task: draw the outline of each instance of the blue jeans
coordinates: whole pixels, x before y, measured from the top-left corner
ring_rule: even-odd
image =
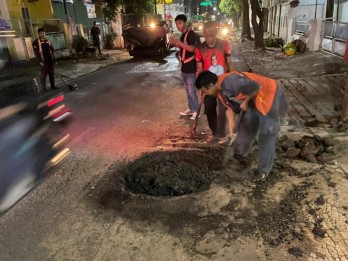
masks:
[[[198,108],[198,99],[195,87],[196,75],[195,73],[182,73],[182,76],[183,80],[187,95],[188,103],[188,109],[189,109],[194,112],[197,112]]]

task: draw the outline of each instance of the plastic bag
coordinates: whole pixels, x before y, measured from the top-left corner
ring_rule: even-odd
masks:
[[[286,46],[284,48],[284,53],[289,56],[296,54],[296,45],[290,42],[291,43],[286,44]]]

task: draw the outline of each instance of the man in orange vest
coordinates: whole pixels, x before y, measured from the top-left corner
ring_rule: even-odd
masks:
[[[177,28],[181,33],[180,39],[176,39],[175,37],[170,37],[169,41],[172,46],[179,47],[180,51],[181,70],[182,74],[183,81],[186,91],[188,103],[188,107],[186,111],[180,112],[180,115],[185,116],[190,116],[190,120],[195,120],[197,115],[198,107],[198,98],[195,87],[196,73],[195,48],[196,40],[194,31],[187,25],[187,17],[183,14],[179,14],[175,19],[175,23]]]
[[[39,28],[38,31],[39,36],[33,43],[33,48],[36,58],[37,58],[40,65],[41,71],[41,76],[40,76],[42,91],[46,93],[46,79],[48,73],[51,89],[59,89],[59,88],[55,86],[54,71],[55,58],[54,51],[51,41],[49,41],[46,37],[45,31],[44,28]]]
[[[263,180],[268,176],[272,169],[275,153],[276,140],[280,129],[280,118],[285,115],[288,105],[284,92],[275,80],[259,75],[252,73],[246,73],[233,72],[218,76],[209,71],[203,71],[198,76],[196,83],[196,87],[205,95],[210,95],[217,96],[220,102],[226,109],[226,115],[228,120],[231,139],[236,139],[233,145],[234,159],[243,159],[248,152],[258,132],[259,132],[259,166],[254,176],[253,181],[259,181]],[[234,133],[236,114],[240,114],[243,110],[243,114],[238,127],[238,136],[234,137]]]

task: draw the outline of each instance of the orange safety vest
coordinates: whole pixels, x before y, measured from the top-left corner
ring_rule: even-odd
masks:
[[[234,74],[244,75],[245,76],[249,79],[254,81],[260,85],[260,87],[259,91],[256,96],[253,100],[256,107],[258,111],[262,113],[265,117],[270,110],[271,110],[276,92],[277,90],[277,85],[276,80],[252,73],[245,72],[241,73],[237,72],[230,72],[232,73],[227,73],[219,76],[218,79],[219,84],[222,84],[223,80],[228,76]],[[236,96],[236,99],[243,100],[247,97],[245,95],[241,93]]]
[[[182,48],[183,50],[181,56],[181,62],[185,64],[186,63],[187,63],[195,59],[195,55],[194,54],[190,57],[186,59],[185,60],[186,53],[186,49]],[[191,30],[192,29],[188,29],[184,37],[183,43],[186,44],[187,44],[187,39],[188,35]]]

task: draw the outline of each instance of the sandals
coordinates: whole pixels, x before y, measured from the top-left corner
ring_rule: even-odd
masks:
[[[214,142],[218,139],[213,135],[209,135],[207,138],[207,142]]]
[[[224,144],[229,142],[230,140],[230,139],[227,135],[226,137],[220,138],[218,140],[218,144]]]
[[[264,180],[268,177],[269,173],[266,173],[257,171],[253,178],[252,179],[253,182],[259,182]]]

